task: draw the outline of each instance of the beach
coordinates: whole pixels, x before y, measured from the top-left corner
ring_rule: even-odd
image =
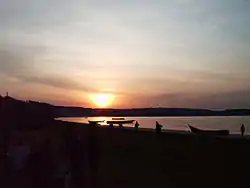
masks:
[[[238,136],[222,137],[213,138],[211,137],[200,137],[190,133],[170,131],[158,134],[151,130],[142,130],[137,132],[132,129],[127,130],[113,129],[111,130],[106,127],[98,127],[96,133],[99,137],[100,148],[98,162],[100,170],[100,178],[99,180],[104,187],[139,187],[137,186],[150,187],[154,186],[161,187],[220,187],[236,185],[240,187],[247,179],[249,165],[248,160],[250,156],[249,149],[249,140]]]
[[[134,127],[134,123],[137,121],[141,128],[145,128],[154,129],[155,127],[155,122],[158,121],[162,125],[164,130],[171,131],[191,131],[187,125],[189,124],[195,127],[206,130],[206,129],[211,130],[225,129],[230,131],[230,134],[240,134],[240,127],[243,123],[246,127],[246,131],[245,134],[250,134],[250,116],[185,116],[169,117],[171,116],[153,117],[132,117],[124,116],[119,118],[123,118],[126,120],[136,120],[131,124],[127,124],[123,126],[130,127]],[[114,117],[100,116],[98,117],[74,117],[58,118],[58,120],[73,122],[80,123],[88,123],[89,120],[94,121],[105,121],[100,123],[100,125],[107,125],[106,122],[118,117]]]
[[[26,139],[31,143],[39,145],[46,138],[51,137],[54,149],[66,143],[65,134],[69,133],[74,137],[81,137],[83,144],[82,153],[84,162],[82,178],[89,187],[93,187],[90,182],[99,182],[95,187],[199,187],[229,187],[233,186],[242,187],[247,180],[249,167],[250,149],[250,140],[246,137],[243,138],[235,135],[227,137],[205,137],[186,132],[171,131],[167,131],[157,134],[154,130],[144,129],[137,131],[133,129],[123,129],[104,127],[93,127],[87,124],[74,123],[59,121],[55,121],[53,125],[45,130],[34,133],[15,133],[20,135],[24,134]]]

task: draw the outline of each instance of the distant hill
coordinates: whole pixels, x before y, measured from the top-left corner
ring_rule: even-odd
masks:
[[[234,109],[220,110],[222,111],[216,110],[202,109],[180,108],[146,108],[124,109],[93,109],[89,108],[73,107],[67,107],[58,106],[54,107],[55,113],[57,117],[81,117],[86,116],[84,117],[93,116],[138,116],[136,117],[145,116],[246,116],[250,115],[250,109]]]
[[[31,116],[35,118],[48,117],[77,117],[100,116],[246,116],[250,115],[250,109],[235,109],[215,110],[203,109],[181,108],[143,108],[121,109],[96,109],[79,107],[69,106],[55,106],[50,104],[33,101],[26,101],[18,100],[8,96],[6,97],[0,97],[0,104],[4,102],[5,106],[11,111],[23,116]]]
[[[37,129],[48,126],[51,121],[53,121],[54,117],[55,117],[54,112],[54,106],[45,103],[41,103],[33,101],[26,101],[18,100],[14,98],[7,96],[5,97],[0,97],[0,117],[3,122],[0,127],[3,128],[7,126],[8,128],[12,129]]]
[[[53,106],[54,116],[57,117],[78,117],[91,116],[93,113],[93,109],[89,108],[75,107],[71,107],[57,106]]]

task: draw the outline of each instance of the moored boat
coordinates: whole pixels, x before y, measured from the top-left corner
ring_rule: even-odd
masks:
[[[88,124],[94,124],[103,123],[105,121],[103,120],[94,121],[92,120],[87,121],[90,123]]]
[[[205,130],[199,129],[190,125],[187,126],[190,128],[191,132],[195,133],[196,134],[208,135],[219,136],[225,136],[229,135],[229,130]]]
[[[134,122],[136,120],[119,120],[115,121],[107,121],[107,124],[130,124]]]
[[[125,118],[112,118],[112,120],[125,120]]]

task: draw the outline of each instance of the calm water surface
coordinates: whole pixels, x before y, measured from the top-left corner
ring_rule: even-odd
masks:
[[[206,129],[226,129],[230,130],[230,133],[239,133],[241,124],[244,123],[246,127],[246,133],[250,135],[250,116],[233,116],[231,117],[123,117],[127,120],[135,120],[139,122],[140,123],[140,127],[145,128],[154,128],[155,126],[155,121],[159,121],[163,126],[164,129],[178,130],[182,130],[189,131],[186,125],[188,123],[199,128]],[[81,118],[58,118],[61,120],[73,122],[84,123],[88,123],[88,120],[106,120],[104,121],[112,120],[112,117],[91,117],[87,118],[83,117]],[[134,126],[129,124],[125,126]]]

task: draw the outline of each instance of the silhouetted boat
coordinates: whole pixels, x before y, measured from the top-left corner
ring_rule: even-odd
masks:
[[[125,120],[125,118],[112,118],[112,120]]]
[[[229,135],[229,130],[202,130],[194,127],[190,125],[187,126],[190,128],[191,132],[195,133],[196,134],[208,135],[219,136],[225,136]]]
[[[91,124],[96,124],[105,122],[103,121],[105,120],[100,120],[96,121],[89,120],[88,122]]]
[[[130,124],[134,122],[136,120],[122,120],[118,121],[107,121],[107,124]]]

